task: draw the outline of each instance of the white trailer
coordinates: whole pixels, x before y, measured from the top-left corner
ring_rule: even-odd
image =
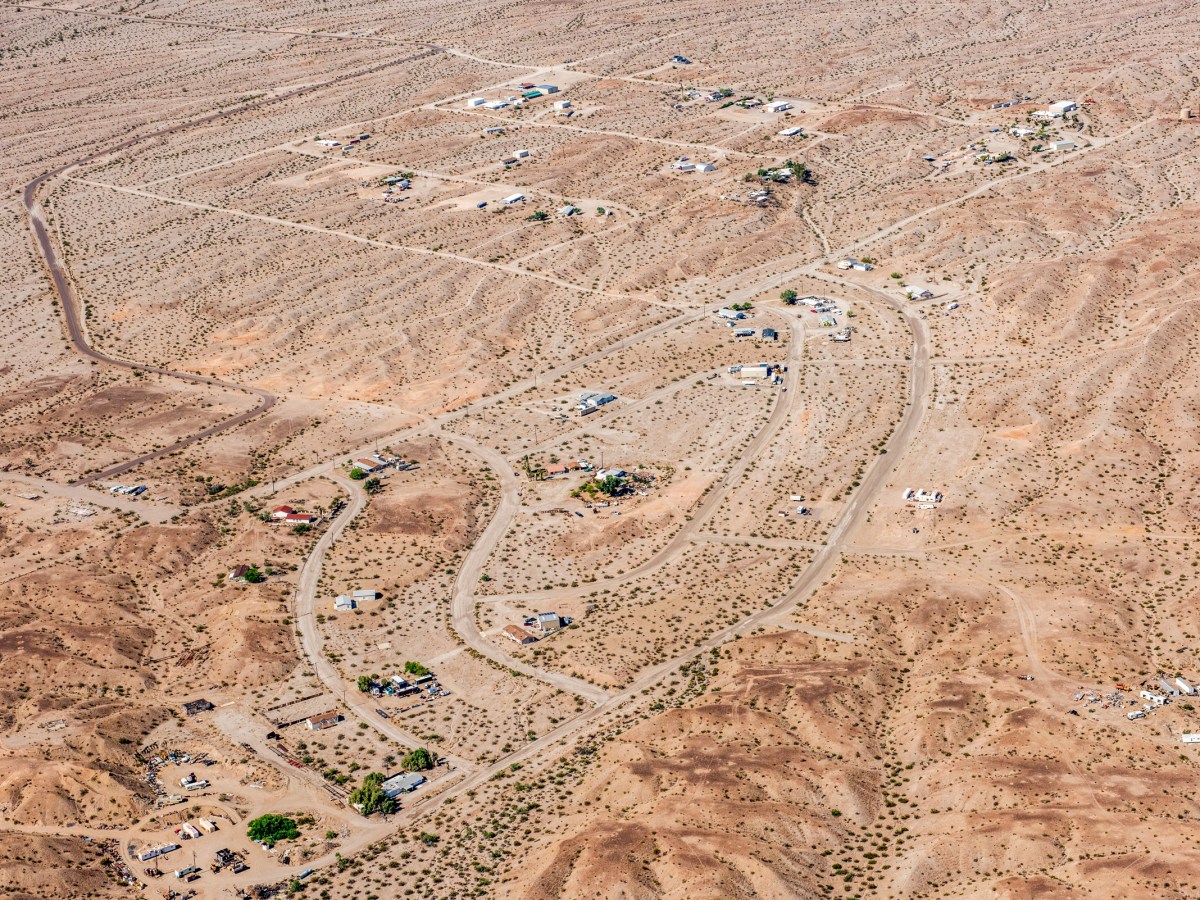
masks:
[[[1176,677],[1175,683],[1183,694],[1189,695],[1193,695],[1196,693],[1196,689],[1182,677]]]

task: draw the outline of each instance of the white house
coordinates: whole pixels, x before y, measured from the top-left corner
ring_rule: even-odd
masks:
[[[1077,103],[1073,100],[1062,100],[1049,104],[1048,111],[1056,117],[1060,117],[1077,109]]]
[[[514,152],[514,156],[519,159],[528,158],[531,152],[527,149],[519,149]]]
[[[350,611],[354,609],[356,605],[353,599],[346,595],[339,595],[334,602],[335,610],[340,611]]]
[[[555,109],[560,111],[572,108],[572,104],[570,100],[564,100],[556,101],[553,105]]]
[[[779,113],[793,108],[792,103],[785,101],[774,101],[766,105],[765,110],[772,113]]]
[[[472,108],[482,106],[487,102],[485,98],[479,97],[468,99],[466,105],[468,108]]]
[[[915,284],[910,284],[905,287],[905,292],[909,299],[928,299],[934,296],[933,292],[929,289],[921,285]]]
[[[516,193],[505,198],[501,201],[505,205],[512,205],[518,202],[524,201],[526,199],[524,194]]]
[[[803,128],[798,126],[785,129],[778,132],[778,136],[791,137],[799,135],[803,133]]]
[[[1056,152],[1076,149],[1078,145],[1073,140],[1067,139],[1053,141],[1050,146],[1051,150]]]

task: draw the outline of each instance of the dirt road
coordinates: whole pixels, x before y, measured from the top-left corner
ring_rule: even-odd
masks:
[[[366,508],[367,495],[358,485],[345,476],[330,472],[327,476],[345,490],[350,499],[348,506],[341,512],[318,541],[302,566],[295,594],[295,616],[302,650],[315,674],[331,693],[341,698],[350,712],[377,732],[409,748],[425,746],[421,738],[399,727],[391,720],[378,716],[374,699],[355,690],[348,690],[344,678],[323,653],[324,639],[315,617],[319,581],[325,554],[355,517]],[[470,769],[471,765],[460,757],[444,755],[452,770],[463,771]]]

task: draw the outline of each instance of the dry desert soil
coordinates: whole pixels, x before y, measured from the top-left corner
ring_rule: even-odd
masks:
[[[1200,394],[1200,6],[1180,0],[914,3],[523,2],[70,0],[0,5],[0,344],[0,896],[16,898],[238,897],[715,900],[722,898],[1194,898],[1200,895]],[[360,810],[364,784],[411,769],[425,780],[382,811]],[[292,818],[300,835],[269,846],[249,840],[249,822],[268,813]]]

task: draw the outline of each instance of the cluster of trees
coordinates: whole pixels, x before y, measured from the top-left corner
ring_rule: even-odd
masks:
[[[350,792],[349,799],[351,803],[361,808],[364,815],[370,815],[376,812],[388,814],[396,811],[397,807],[395,800],[387,796],[381,786],[386,777],[380,772],[372,772],[365,776],[361,785]]]
[[[624,481],[616,475],[607,475],[602,479],[588,481],[571,492],[572,497],[578,499],[585,494],[592,500],[599,493],[609,496],[614,496],[620,493],[624,487]]]
[[[266,814],[250,821],[248,825],[248,837],[257,843],[273,846],[280,840],[293,840],[299,838],[300,834],[296,821],[291,818],[276,814]]]

